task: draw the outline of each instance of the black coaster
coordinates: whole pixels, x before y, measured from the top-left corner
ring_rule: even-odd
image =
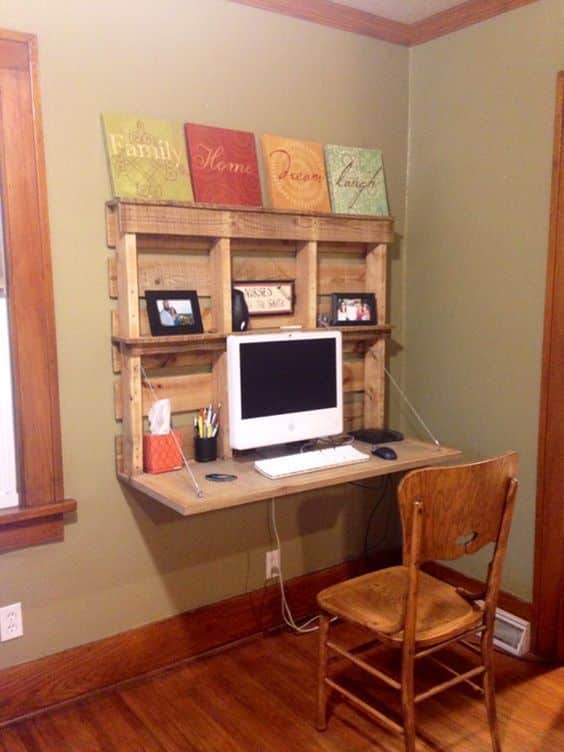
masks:
[[[205,478],[208,480],[218,482],[224,482],[236,480],[237,476],[232,474],[220,473],[209,473],[211,474],[206,474]]]

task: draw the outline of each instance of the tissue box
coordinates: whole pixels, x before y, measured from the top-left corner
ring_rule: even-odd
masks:
[[[154,435],[145,433],[143,437],[143,457],[144,471],[150,473],[158,473],[165,472],[182,468],[183,464],[182,456],[177,444],[174,439],[173,432],[180,446],[181,439],[179,432],[172,431],[171,433],[162,435]]]

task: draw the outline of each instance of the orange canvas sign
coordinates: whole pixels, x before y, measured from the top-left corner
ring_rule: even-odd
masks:
[[[327,185],[323,149],[322,145],[318,143],[291,139],[272,135],[263,135],[261,139],[270,199],[272,208],[293,209],[291,210],[330,212],[330,203]]]

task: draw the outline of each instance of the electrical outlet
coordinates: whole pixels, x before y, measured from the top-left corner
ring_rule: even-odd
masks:
[[[23,627],[21,603],[16,603],[0,608],[0,641],[6,641],[23,636]]]
[[[266,579],[271,579],[280,575],[280,549],[274,549],[266,553]]]

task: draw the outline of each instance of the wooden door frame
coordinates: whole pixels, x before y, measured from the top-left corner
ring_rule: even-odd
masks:
[[[564,414],[564,168],[564,70],[558,74],[554,134],[552,185],[543,349],[538,451],[534,586],[533,599],[533,649],[536,654],[552,659],[564,660],[564,558],[562,554],[564,538]]]

